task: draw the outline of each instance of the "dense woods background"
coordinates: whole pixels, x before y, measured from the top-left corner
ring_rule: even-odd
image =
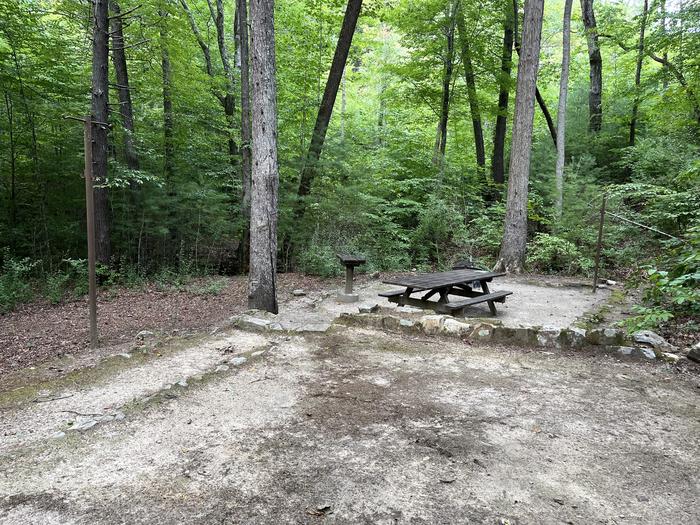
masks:
[[[279,269],[329,275],[341,270],[333,254],[340,250],[366,253],[371,271],[446,268],[458,258],[474,258],[488,267],[496,262],[503,233],[514,98],[523,6],[516,0],[366,0],[362,7],[319,161],[309,158],[309,147],[347,3],[336,0],[287,0],[276,4],[277,94],[279,118]],[[561,217],[557,211],[555,126],[560,88],[564,1],[552,0],[545,3],[528,197],[528,270],[580,274],[591,272],[601,195],[607,192],[612,215],[605,231],[603,261],[607,275],[644,280],[650,286],[647,305],[639,308],[639,323],[652,324],[697,313],[700,252],[700,4],[692,0],[582,0],[573,4]],[[147,277],[170,279],[197,273],[233,274],[247,271],[243,169],[249,137],[242,136],[241,117],[241,2],[214,0],[110,1],[109,162],[102,189],[107,196],[111,252],[100,270],[102,282],[133,283]],[[87,114],[91,96],[92,3],[70,0],[0,0],[0,247],[0,304],[5,311],[37,291],[56,301],[72,290],[83,293],[86,255],[82,126],[63,117]],[[299,190],[310,161],[314,169]]]

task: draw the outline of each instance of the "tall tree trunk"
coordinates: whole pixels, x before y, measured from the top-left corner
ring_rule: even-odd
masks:
[[[466,30],[466,25],[462,8],[460,6],[457,13],[457,28],[459,32],[462,59],[473,128],[477,166],[477,172],[480,177],[484,175],[486,162],[484,140],[481,116],[476,87],[475,77],[469,40]]]
[[[114,0],[110,0],[109,5],[113,13],[110,19],[111,23],[112,43],[112,60],[114,68],[118,94],[120,115],[122,120],[124,149],[126,164],[129,169],[139,170],[139,161],[134,144],[134,124],[132,103],[125,50],[125,42],[123,32],[123,23],[119,4]]]
[[[213,88],[213,94],[219,101],[223,109],[227,124],[227,144],[230,161],[232,166],[237,166],[237,158],[240,152],[235,140],[234,132],[235,126],[235,106],[234,79],[225,39],[224,12],[222,0],[216,0],[216,7],[211,0],[207,0],[211,17],[215,24],[217,35],[217,43],[225,77],[225,91],[222,93]],[[193,33],[202,51],[208,76],[214,79],[214,70],[211,58],[211,51],[200,32],[193,14],[186,0],[180,0],[181,5],[186,14]]]
[[[16,202],[16,146],[14,138],[14,111],[11,97],[8,92],[4,92],[4,98],[7,117],[8,121],[8,125],[10,148],[10,197],[9,216],[11,229],[15,228],[17,219],[16,214],[17,207]],[[14,232],[11,232],[10,239],[14,245]]]
[[[527,211],[529,168],[532,140],[536,83],[538,70],[544,0],[525,0],[522,49],[518,70],[515,109],[509,173],[508,196],[503,238],[497,268],[511,272],[521,272],[525,262],[527,235]]]
[[[278,186],[279,182],[277,155],[277,125],[274,17],[274,0],[250,0],[252,28],[252,81],[253,85],[252,140],[252,161],[253,165],[251,201],[251,235],[249,289],[249,307],[278,313],[276,290],[277,243]]]
[[[638,112],[641,95],[641,75],[643,60],[645,52],[645,33],[648,11],[648,0],[644,0],[643,6],[643,10],[641,18],[637,58],[636,61],[635,80],[634,97],[629,132],[629,145],[634,147],[636,138],[636,127],[638,116]]]
[[[535,95],[537,103],[546,121],[551,138],[556,149],[556,137],[557,135],[553,120],[543,97],[536,85],[535,87]],[[515,11],[514,16],[516,21],[514,27],[514,44],[516,52],[520,57],[521,46],[518,34],[517,24],[518,16],[518,7],[517,0],[514,0],[513,6]]]
[[[589,58],[589,74],[590,78],[589,97],[589,130],[593,132],[601,131],[603,114],[602,111],[602,58],[599,43],[599,38],[593,3],[595,0],[580,0],[582,13],[582,17],[586,33]]]
[[[316,175],[318,164],[338,91],[362,5],[362,0],[348,0],[347,6],[331,67],[319,108],[307,156],[302,171],[297,195],[302,198],[310,194],[312,182]],[[299,201],[297,212],[297,216],[302,216],[304,207],[303,202]]]
[[[95,216],[96,250],[96,258],[100,263],[109,264],[111,257],[111,229],[110,210],[108,189],[104,186],[107,181],[108,149],[108,64],[109,58],[108,41],[109,27],[108,0],[94,0],[93,22],[92,61],[92,117],[96,123],[93,127],[92,134],[93,142],[92,149],[94,178],[95,182],[94,198]]]
[[[455,20],[455,6],[450,2],[447,8],[447,25],[445,29],[446,45],[446,54],[444,57],[444,62],[442,95],[440,117],[437,130],[437,134],[433,157],[433,165],[442,167],[444,164],[444,159],[446,150],[447,130],[449,115],[452,79],[453,74],[455,53],[454,48]]]
[[[491,172],[494,182],[502,184],[505,180],[505,142],[507,130],[508,107],[511,78],[512,54],[514,39],[514,15],[517,11],[517,0],[512,0],[513,8],[510,4],[510,0],[505,0],[506,4],[504,23],[504,34],[501,61],[501,70],[499,78],[499,88],[498,111],[494,133],[494,141],[491,168]]]
[[[167,12],[159,11],[161,19],[161,25],[160,32],[162,87],[163,111],[163,143],[164,147],[163,152],[164,157],[163,166],[163,174],[167,184],[171,186],[174,173],[174,124],[172,94],[172,75],[170,57],[168,47]]]
[[[242,143],[241,147],[242,169],[242,190],[241,211],[245,222],[240,253],[240,260],[244,271],[247,266],[250,238],[250,216],[251,156],[252,152],[251,147],[252,134],[251,113],[250,72],[250,63],[247,6],[247,0],[237,0],[237,8],[238,30],[240,66],[241,98],[241,133]]]
[[[562,53],[562,59],[559,98],[557,121],[557,156],[555,176],[556,181],[555,213],[557,221],[561,220],[563,204],[564,167],[565,163],[565,141],[566,119],[568,88],[570,55],[570,27],[571,21],[572,0],[565,0],[563,20]]]

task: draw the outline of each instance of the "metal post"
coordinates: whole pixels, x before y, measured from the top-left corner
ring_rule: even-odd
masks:
[[[600,213],[600,218],[597,241],[595,261],[595,266],[593,284],[593,293],[597,292],[598,281],[602,240],[604,225],[606,209],[606,194],[603,195]]]
[[[92,116],[87,116],[84,123],[85,170],[84,175],[85,181],[88,258],[89,296],[90,347],[95,349],[98,345],[96,292],[95,233],[94,199],[93,182],[92,137]]]
[[[345,290],[345,294],[352,294],[353,290],[353,281],[354,267],[351,265],[346,265],[346,271]]]

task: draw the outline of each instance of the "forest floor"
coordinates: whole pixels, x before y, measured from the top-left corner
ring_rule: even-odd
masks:
[[[229,328],[212,335],[170,337],[121,354],[103,357],[90,366],[51,378],[36,379],[28,369],[16,388],[0,390],[0,524],[228,523],[509,523],[636,524],[699,523],[700,377],[657,361],[641,362],[588,351],[547,351],[500,346],[465,345],[462,341],[334,326],[327,333],[302,335],[249,333]]]

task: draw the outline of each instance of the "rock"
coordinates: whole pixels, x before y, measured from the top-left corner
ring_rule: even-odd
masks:
[[[71,427],[71,430],[78,431],[82,431],[87,430],[93,427],[98,424],[98,420],[89,418],[87,419],[83,419],[82,421],[74,423]]]
[[[389,330],[396,330],[400,327],[401,323],[401,319],[395,316],[387,315],[382,318],[382,328]]]
[[[215,370],[215,372],[224,372],[229,370],[229,366],[224,364],[220,364],[222,365],[217,366]]]
[[[300,297],[305,296],[307,295],[305,291],[301,289],[296,289],[292,291],[292,295],[296,297]]]
[[[665,352],[661,352],[661,359],[668,362],[673,364],[677,363],[681,360],[685,358],[684,357],[678,354],[671,353]]]
[[[691,360],[695,362],[700,363],[700,343],[698,343],[692,347],[690,351],[687,355],[686,357]]]
[[[246,330],[257,331],[264,331],[268,329],[271,323],[269,320],[259,318],[248,315],[243,315],[238,318],[237,324],[239,328]]]
[[[358,307],[359,313],[375,313],[379,311],[380,307],[377,303],[370,305],[366,305],[360,306]]]
[[[370,278],[375,279],[379,279],[380,275],[380,272],[376,271],[370,274]]]
[[[649,330],[642,330],[633,334],[633,339],[636,344],[647,346],[656,350],[668,352],[672,352],[677,351],[677,348],[669,343],[662,337],[654,332]]]
[[[471,334],[471,337],[480,339],[485,340],[491,339],[494,332],[495,326],[485,323],[477,325]]]
[[[402,313],[422,313],[423,311],[422,309],[410,306],[401,306],[397,308],[396,307],[396,311]]]
[[[442,326],[444,320],[444,316],[438,315],[428,315],[421,317],[420,322],[423,328],[423,331],[427,334],[435,334],[439,332]]]
[[[648,348],[640,347],[620,346],[615,347],[610,347],[614,350],[621,354],[626,356],[643,358],[650,359],[656,359],[656,355],[654,351]]]
[[[617,281],[611,280],[606,280],[605,283],[610,286],[614,286],[617,285]]]
[[[624,331],[612,328],[600,328],[587,331],[585,338],[587,343],[594,345],[609,346],[617,346],[624,345],[626,341],[625,333]]]
[[[188,384],[186,380],[185,379],[181,379],[181,380],[177,382],[177,385],[183,387],[183,388],[188,386]]]
[[[549,326],[546,326],[537,332],[536,337],[538,346],[548,348],[559,348],[561,345],[560,339],[562,331],[558,328]]]
[[[584,345],[587,335],[587,331],[584,329],[576,327],[572,327],[561,331],[559,338],[559,343],[561,347],[578,349]]]
[[[459,336],[466,335],[470,333],[472,329],[472,325],[457,320],[452,318],[446,318],[443,323],[442,328],[442,333]]]
[[[153,332],[145,330],[141,330],[136,336],[137,339],[142,340],[149,339],[155,337],[155,335]]]
[[[245,363],[248,359],[245,357],[239,356],[241,357],[235,357],[228,362],[234,366],[238,366]]]
[[[415,329],[416,325],[415,321],[408,319],[400,319],[399,324],[399,325],[401,329],[410,330]]]

